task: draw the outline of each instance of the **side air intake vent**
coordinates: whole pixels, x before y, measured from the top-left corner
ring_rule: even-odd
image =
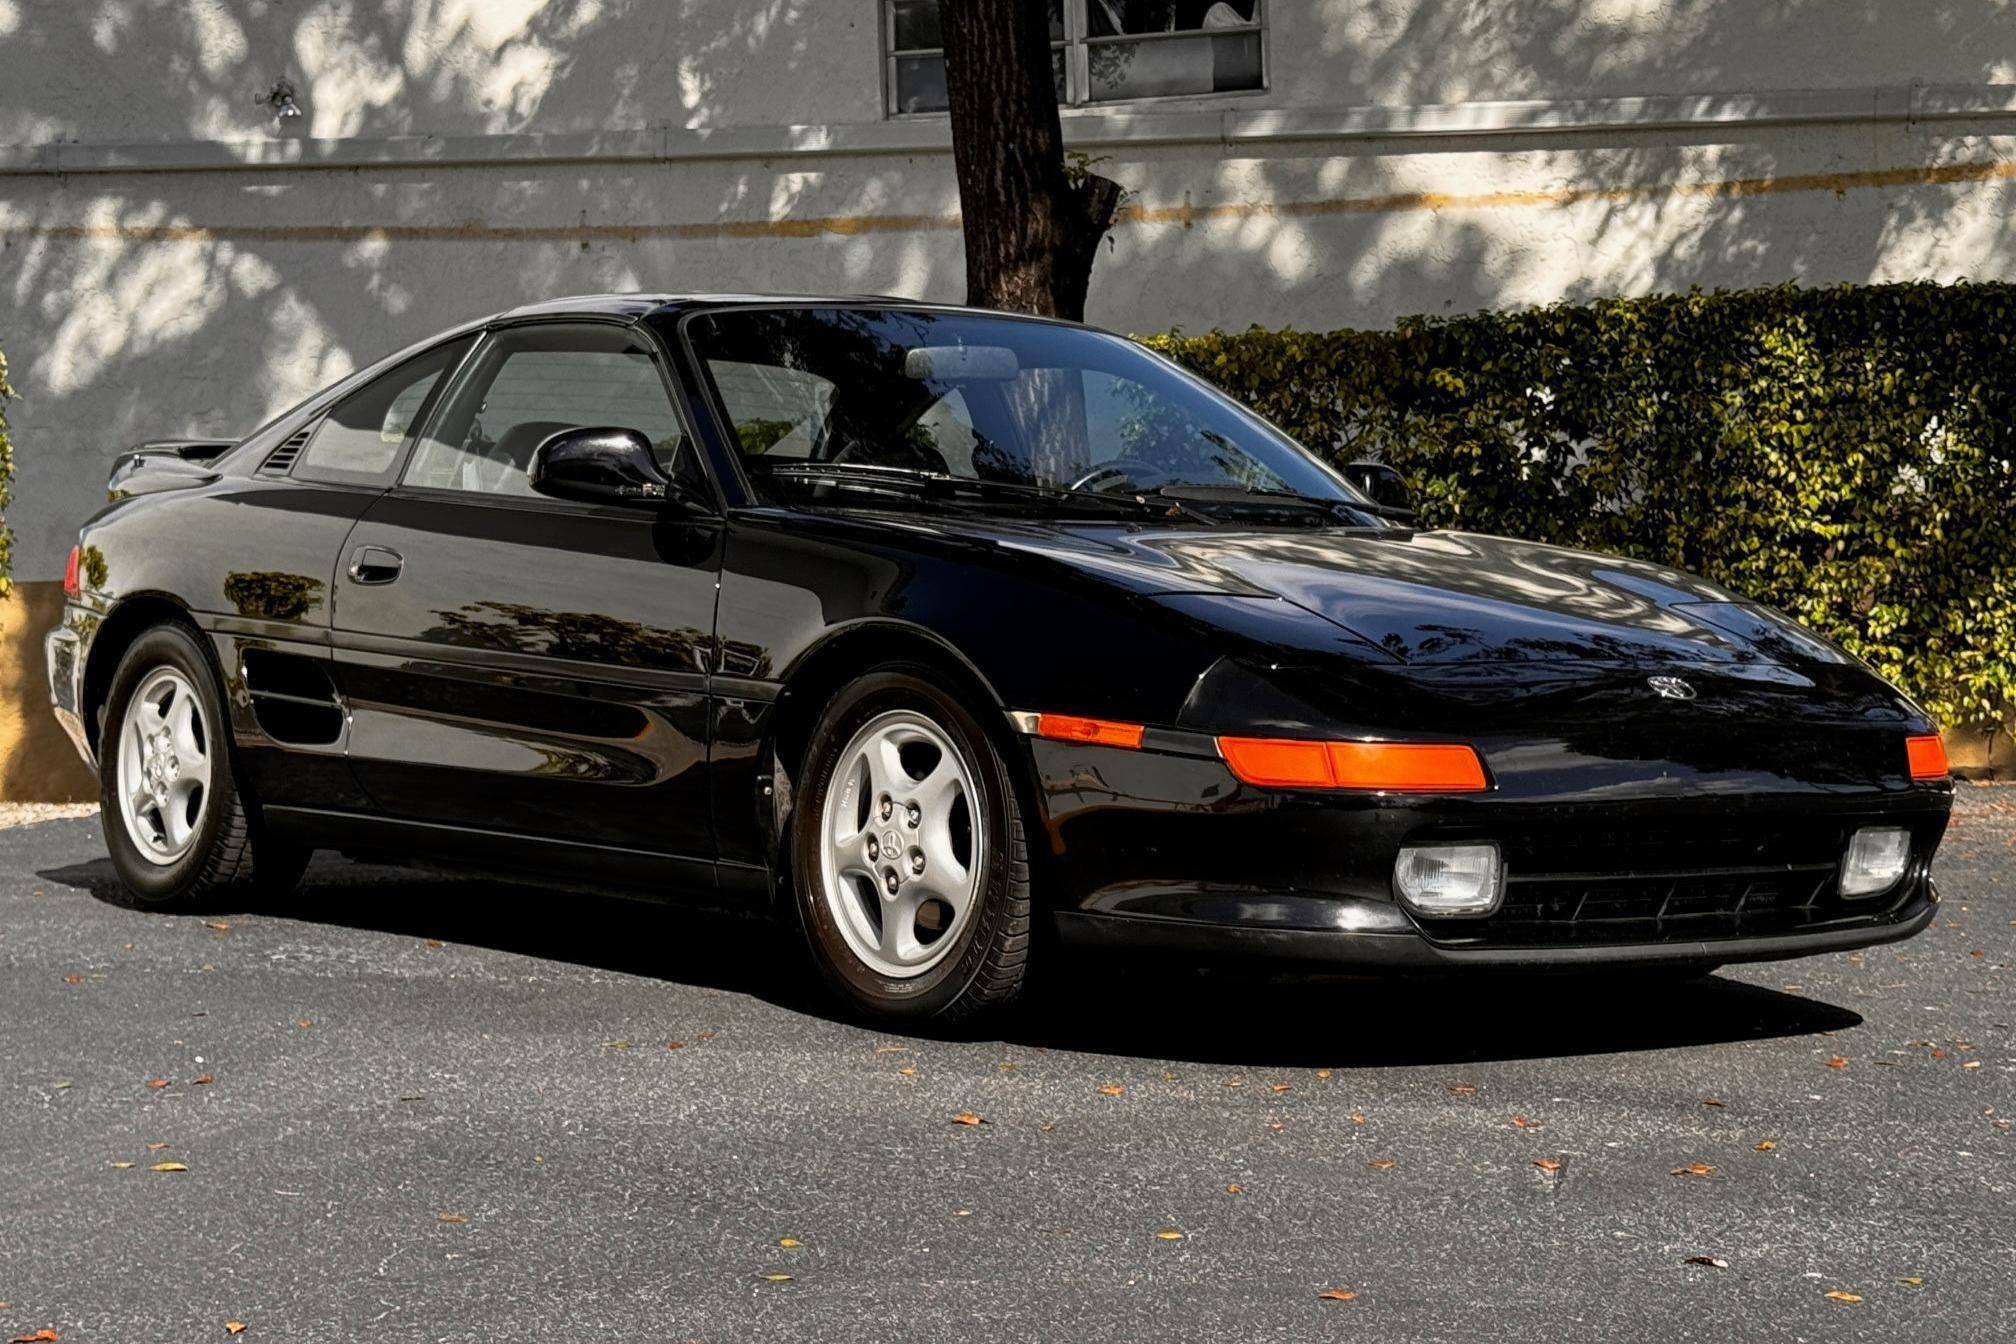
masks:
[[[334,745],[342,735],[344,715],[335,687],[318,659],[256,647],[242,652],[245,683],[259,727],[278,742],[296,745]]]
[[[271,451],[259,468],[262,472],[286,473],[292,466],[310,437],[313,429],[312,425],[299,430]]]

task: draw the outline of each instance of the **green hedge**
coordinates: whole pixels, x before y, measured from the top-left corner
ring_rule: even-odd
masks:
[[[1673,564],[1775,605],[1830,636],[1907,688],[1947,723],[1998,721],[2016,696],[2016,285],[1895,285],[1812,290],[1789,287],[1617,300],[1451,318],[1407,318],[1393,331],[1173,333],[1148,340],[1335,459],[1382,458],[1410,480],[1425,525],[1516,535]]]
[[[14,395],[7,378],[7,366],[4,352],[0,352],[0,598],[11,591],[12,535],[6,524],[6,512],[11,499],[10,484],[14,470],[12,445],[7,432],[6,404]]]

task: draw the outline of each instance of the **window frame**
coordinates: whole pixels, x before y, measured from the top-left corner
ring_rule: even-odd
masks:
[[[402,496],[483,507],[617,517],[653,523],[703,520],[718,517],[723,510],[721,486],[702,440],[696,434],[694,421],[671,350],[663,339],[644,321],[598,314],[560,312],[499,321],[482,329],[479,340],[465,355],[448,383],[438,389],[424,422],[406,441],[390,491]],[[593,504],[538,494],[523,496],[413,484],[405,479],[422,438],[433,431],[439,418],[481,368],[481,358],[502,335],[532,327],[600,325],[625,332],[649,349],[664,391],[699,472],[705,513],[646,509],[622,504]]]
[[[1208,30],[1201,30],[1092,37],[1086,7],[1095,0],[1060,0],[1065,36],[1051,43],[1051,50],[1064,52],[1064,90],[1058,105],[1068,122],[1073,114],[1125,110],[1138,104],[1179,105],[1207,100],[1256,97],[1270,93],[1273,67],[1268,0],[1254,0],[1256,17],[1251,25],[1209,32],[1258,34],[1260,46],[1260,82],[1255,88],[1096,100],[1090,97],[1090,51],[1095,46],[1197,37]],[[895,44],[895,11],[898,0],[876,0],[880,7],[882,105],[884,120],[912,121],[948,118],[947,110],[908,112],[897,107],[897,59],[943,54],[943,48],[897,48]]]
[[[464,328],[403,358],[394,356],[387,367],[374,366],[350,385],[340,387],[321,407],[283,438],[306,428],[310,433],[297,458],[287,467],[286,478],[296,482],[381,492],[393,487],[404,473],[406,463],[422,432],[431,424],[447,393],[460,380],[472,357],[483,345],[486,332]],[[376,473],[352,473],[316,468],[308,456],[336,409],[352,398],[364,394],[418,362],[430,359],[464,340],[468,347],[443,367],[422,402],[401,443],[395,448],[387,467]]]

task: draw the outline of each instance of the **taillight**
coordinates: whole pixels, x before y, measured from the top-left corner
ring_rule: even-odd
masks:
[[[1934,781],[1946,779],[1949,774],[1949,763],[1942,739],[1937,735],[1908,736],[1906,742],[1908,773],[1911,779],[1919,781]]]
[[[1141,748],[1145,729],[1141,724],[1066,715],[1043,713],[1036,716],[1035,733],[1039,737],[1134,749]]]
[[[80,576],[81,546],[74,545],[70,550],[66,566],[63,584],[63,590],[67,598],[76,599],[81,595]]]
[[[1302,740],[1219,737],[1218,747],[1229,768],[1241,781],[1263,787],[1414,792],[1476,792],[1488,787],[1481,759],[1473,747],[1463,744],[1368,742],[1326,742]]]

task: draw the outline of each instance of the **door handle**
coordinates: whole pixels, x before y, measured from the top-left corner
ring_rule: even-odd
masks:
[[[403,567],[403,557],[397,552],[387,548],[367,545],[358,547],[353,551],[347,573],[352,582],[363,585],[380,585],[392,583],[399,577]]]

